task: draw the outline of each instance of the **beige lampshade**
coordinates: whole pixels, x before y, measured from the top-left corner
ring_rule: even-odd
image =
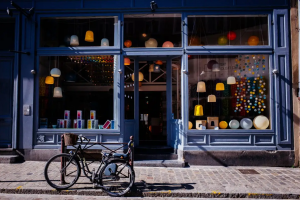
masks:
[[[227,84],[230,85],[236,84],[236,80],[234,76],[229,76],[227,79]]]
[[[53,97],[58,98],[62,98],[62,91],[61,87],[56,87],[54,88]]]
[[[139,72],[139,80],[137,81],[143,81],[144,77],[145,76],[141,73],[143,72]],[[134,82],[134,72],[131,77]]]
[[[199,83],[198,81],[197,88],[197,92],[206,92],[206,87],[205,82],[201,81]]]
[[[154,64],[150,64],[149,68],[149,72],[153,72],[154,70]]]
[[[216,96],[214,95],[209,95],[208,98],[208,102],[216,102]]]
[[[217,83],[216,86],[216,91],[224,91],[225,89],[225,87],[223,83]]]

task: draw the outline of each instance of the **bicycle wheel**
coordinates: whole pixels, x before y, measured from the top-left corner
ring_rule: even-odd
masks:
[[[44,175],[47,182],[50,186],[56,189],[66,189],[74,185],[80,176],[81,169],[79,163],[73,158],[71,161],[71,155],[67,154],[58,154],[50,159],[46,164],[44,171]],[[61,159],[65,159],[65,165],[64,170],[61,170]],[[65,182],[61,182],[61,178],[63,175]]]
[[[100,172],[99,179],[100,184],[105,192],[111,196],[121,196],[127,193],[133,185],[134,183],[135,175],[130,165],[128,165],[125,161],[119,160],[112,160],[103,167]]]

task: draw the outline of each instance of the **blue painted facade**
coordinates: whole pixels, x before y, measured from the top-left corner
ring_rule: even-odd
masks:
[[[293,150],[291,91],[290,40],[289,17],[289,0],[283,0],[214,0],[210,1],[178,0],[156,0],[158,8],[154,13],[178,13],[182,15],[182,47],[176,48],[123,48],[123,23],[125,14],[151,13],[150,6],[150,1],[138,0],[17,0],[17,4],[24,8],[34,7],[35,11],[33,17],[29,19],[15,11],[13,17],[15,21],[15,50],[29,52],[31,55],[12,53],[4,50],[0,52],[0,64],[5,57],[13,62],[13,91],[11,100],[12,108],[12,122],[11,137],[13,149],[57,149],[60,144],[60,135],[68,130],[46,130],[38,129],[38,76],[31,73],[31,69],[38,73],[39,56],[66,56],[75,55],[79,53],[83,55],[118,55],[118,65],[115,71],[115,97],[117,101],[117,108],[115,112],[119,127],[115,130],[86,130],[82,132],[95,142],[120,142],[127,141],[130,135],[134,135],[138,146],[138,109],[133,120],[125,120],[124,107],[124,88],[124,76],[117,74],[119,70],[124,71],[123,58],[128,56],[135,60],[136,66],[139,60],[145,60],[147,56],[152,56],[153,61],[157,58],[168,61],[168,71],[171,75],[171,59],[175,57],[181,57],[181,92],[181,107],[182,119],[172,119],[171,107],[167,107],[167,137],[168,145],[182,151],[190,150],[197,151],[207,151],[220,150],[224,151],[239,150]],[[270,75],[270,92],[271,128],[267,130],[244,130],[240,129],[233,131],[229,129],[216,131],[212,130],[201,131],[197,130],[188,130],[188,74],[182,73],[188,70],[188,55],[221,55],[224,54],[269,54]],[[233,15],[249,15],[264,14],[269,16],[269,46],[187,46],[187,15]],[[40,18],[45,17],[71,17],[73,16],[118,16],[118,31],[115,35],[115,46],[106,48],[90,47],[39,47],[40,29]],[[10,18],[6,13],[6,8],[10,7],[10,1],[0,1],[0,18]],[[31,112],[29,116],[23,116],[23,105],[31,106]],[[41,135],[46,139],[41,143],[36,139]],[[272,69],[278,69],[280,74],[274,75]],[[167,94],[171,94],[171,89],[167,85]],[[138,88],[136,87],[135,98],[138,99]],[[167,82],[171,82],[171,76],[167,76]],[[82,133],[78,130],[71,131],[75,133]],[[167,98],[167,102],[172,102],[171,98]]]

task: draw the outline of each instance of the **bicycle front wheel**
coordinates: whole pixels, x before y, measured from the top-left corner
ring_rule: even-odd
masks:
[[[128,192],[129,192],[130,188],[133,186],[135,177],[134,171],[133,171],[131,166],[126,163],[125,161],[119,160],[112,160],[112,161],[108,163],[101,169],[99,179],[100,184],[105,192],[111,196],[122,196]]]
[[[80,176],[80,166],[77,160],[73,159],[71,159],[71,155],[67,154],[58,154],[50,159],[46,164],[44,171],[44,175],[47,182],[50,186],[56,189],[66,189],[70,187],[75,184]],[[61,161],[64,161],[64,165],[61,164]]]

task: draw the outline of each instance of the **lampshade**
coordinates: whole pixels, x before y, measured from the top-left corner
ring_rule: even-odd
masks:
[[[208,102],[216,102],[216,96],[214,95],[209,95],[208,98]]]
[[[85,41],[90,42],[94,42],[94,33],[92,31],[88,30],[87,32],[86,30]]]
[[[154,66],[154,71],[152,72],[159,73],[160,71],[160,65],[156,64]]]
[[[56,87],[54,88],[53,97],[58,98],[62,98],[62,89],[60,87]]]
[[[194,116],[203,116],[203,106],[201,105],[196,105],[194,109]]]
[[[128,58],[124,58],[124,65],[130,65],[130,59]]]
[[[227,84],[229,85],[236,84],[236,80],[234,76],[229,76],[227,79]]]
[[[79,40],[77,35],[72,35],[70,41],[70,45],[73,46],[79,46]]]
[[[212,70],[213,72],[217,72],[220,71],[220,68],[218,63],[214,64],[213,63]]]
[[[51,76],[54,77],[60,77],[61,75],[61,71],[57,68],[53,68],[50,72]]]
[[[139,81],[143,81],[144,77],[145,76],[141,73],[143,72],[139,72]],[[134,82],[134,72],[131,77]]]
[[[255,117],[253,121],[253,124],[256,129],[267,129],[269,125],[269,119],[266,117],[262,115],[258,115],[260,116]]]
[[[54,84],[54,78],[51,76],[47,76],[45,80],[45,84]]]
[[[189,127],[187,128],[192,129],[193,125],[192,122],[189,121],[189,126],[188,124]]]
[[[150,39],[145,42],[145,47],[150,48],[157,47],[157,43],[158,44],[156,39],[152,38],[148,38]]]
[[[149,68],[149,72],[153,72],[154,70],[154,64],[150,64]]]
[[[109,40],[107,38],[103,38],[101,41],[101,46],[109,46]]]
[[[128,48],[132,46],[132,44],[131,40],[127,40],[124,42],[124,46]]]
[[[206,92],[206,87],[205,82],[201,81],[199,83],[198,81],[197,88],[197,92]]]
[[[157,60],[155,63],[159,65],[162,65],[164,63],[160,60]]]
[[[217,83],[216,86],[216,91],[224,91],[225,89],[224,84],[222,83]]]
[[[169,48],[170,48],[174,47],[173,43],[169,41],[167,41],[163,43],[162,47]]]

